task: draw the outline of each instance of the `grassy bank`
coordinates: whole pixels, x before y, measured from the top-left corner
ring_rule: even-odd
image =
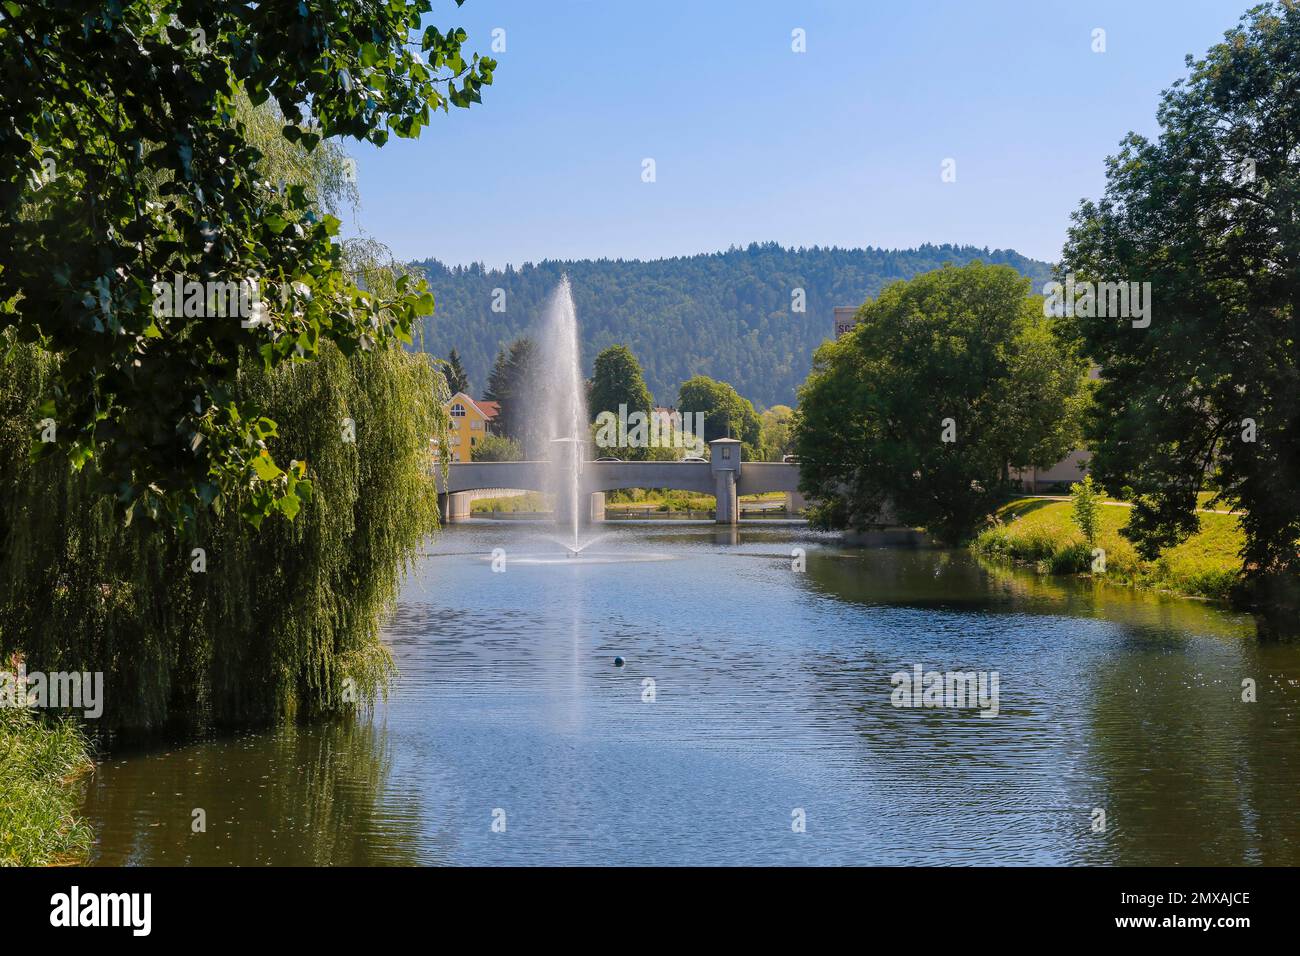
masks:
[[[34,866],[83,861],[91,840],[91,831],[77,816],[78,800],[76,778],[90,769],[91,763],[86,742],[71,720],[51,724],[40,720],[28,709],[0,708],[0,866]]]
[[[514,512],[528,513],[547,512],[552,510],[554,506],[549,496],[536,492],[529,492],[523,495],[495,498],[478,499],[471,502],[471,514],[498,512],[516,513]]]
[[[1131,516],[1131,509],[1111,501],[1101,506],[1098,546],[1105,551],[1106,571],[1099,576],[1112,583],[1162,589],[1185,595],[1224,599],[1240,577],[1240,550],[1244,540],[1236,515],[1200,512],[1200,532],[1154,561],[1142,561],[1131,544],[1118,533]],[[973,544],[974,551],[987,557],[1033,564],[1041,573],[1088,574],[1092,565],[1091,550],[1071,518],[1071,502],[1032,498],[1014,500],[1000,508],[996,516],[1001,523],[981,533]]]
[[[605,505],[607,515],[616,514],[620,512],[641,512],[649,510],[662,513],[694,512],[699,511],[712,512],[716,506],[716,501],[713,495],[702,495],[684,491],[664,490],[625,489],[620,491],[607,493]]]
[[[622,512],[643,512],[649,510],[664,513],[695,512],[713,512],[716,508],[716,498],[711,495],[703,495],[680,491],[667,491],[657,490],[648,492],[632,488],[632,497],[606,501],[606,515]],[[784,492],[774,492],[740,496],[738,500],[741,507],[785,501]]]
[[[605,505],[607,515],[632,512],[639,513],[649,510],[664,513],[707,511],[712,512],[716,505],[714,496],[681,491],[660,490],[627,489],[607,493]],[[553,505],[548,496],[533,492],[515,497],[479,499],[471,503],[471,512],[477,514],[496,512],[539,512],[550,511]],[[743,505],[784,500],[784,492],[776,492],[743,496],[739,500]]]

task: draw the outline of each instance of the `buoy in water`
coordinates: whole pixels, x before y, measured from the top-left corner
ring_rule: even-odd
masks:
[[[625,665],[624,659],[620,656],[616,656],[614,659],[614,666],[621,668]]]

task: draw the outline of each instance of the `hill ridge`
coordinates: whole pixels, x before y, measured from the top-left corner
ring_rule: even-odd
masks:
[[[426,274],[436,302],[435,314],[425,320],[424,349],[442,357],[456,347],[470,377],[472,394],[481,394],[498,346],[528,331],[563,273],[572,283],[582,337],[582,359],[588,375],[596,353],[610,344],[626,343],[642,362],[648,386],[660,404],[674,404],[679,383],[698,373],[729,382],[757,405],[794,404],[795,390],[807,375],[815,347],[832,335],[833,306],[859,305],[889,283],[951,263],[959,266],[975,260],[1009,265],[1030,278],[1036,291],[1050,278],[1051,265],[1007,249],[927,243],[910,249],[826,246],[786,247],[774,242],[755,242],[743,247],[656,259],[550,259],[489,269],[481,263],[448,266],[433,258],[411,263]],[[504,290],[504,312],[493,312],[497,289]],[[804,312],[794,311],[796,289],[804,289]]]

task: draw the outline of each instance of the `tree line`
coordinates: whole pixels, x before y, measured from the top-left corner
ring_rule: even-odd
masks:
[[[810,366],[813,352],[830,333],[834,306],[860,303],[893,281],[930,271],[947,263],[959,265],[977,260],[1010,266],[1040,286],[1050,278],[1050,266],[1009,251],[929,244],[907,250],[819,247],[792,249],[769,241],[715,253],[648,261],[618,259],[551,261],[488,270],[480,265],[449,266],[432,259],[412,264],[424,273],[438,302],[437,318],[424,323],[424,348],[442,357],[455,348],[474,388],[485,388],[500,343],[525,335],[564,273],[570,278],[578,313],[585,373],[593,372],[595,356],[611,345],[625,344],[640,358],[647,385],[656,396],[672,396],[682,382],[700,373],[725,381],[761,407],[791,403]]]
[[[707,454],[707,442],[727,436],[741,440],[743,455],[750,460],[779,459],[792,448],[791,409],[782,405],[761,414],[730,384],[697,374],[679,385],[673,398],[659,404],[673,407],[677,416],[699,414],[700,434],[676,438],[671,431],[651,432],[647,424],[657,404],[646,382],[640,360],[626,344],[616,344],[603,349],[595,358],[592,377],[584,383],[591,427],[591,455],[607,454],[627,460],[671,460],[694,454]],[[498,414],[492,425],[493,435],[479,442],[474,451],[475,461],[520,460],[526,457],[545,457],[548,436],[537,435],[530,415],[540,389],[548,386],[538,365],[536,344],[526,335],[502,346],[497,353],[483,398],[499,404]],[[627,442],[625,427],[618,442],[611,445],[600,429],[602,414],[647,422],[646,430]],[[691,428],[696,418],[671,419],[670,428],[681,433]],[[701,437],[705,447],[690,451],[688,437]],[[450,381],[450,359],[442,366]]]

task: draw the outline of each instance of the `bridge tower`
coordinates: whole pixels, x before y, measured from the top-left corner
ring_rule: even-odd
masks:
[[[716,509],[716,524],[736,525],[738,518],[737,481],[741,464],[742,442],[732,438],[720,438],[709,442],[711,471],[715,481]]]

